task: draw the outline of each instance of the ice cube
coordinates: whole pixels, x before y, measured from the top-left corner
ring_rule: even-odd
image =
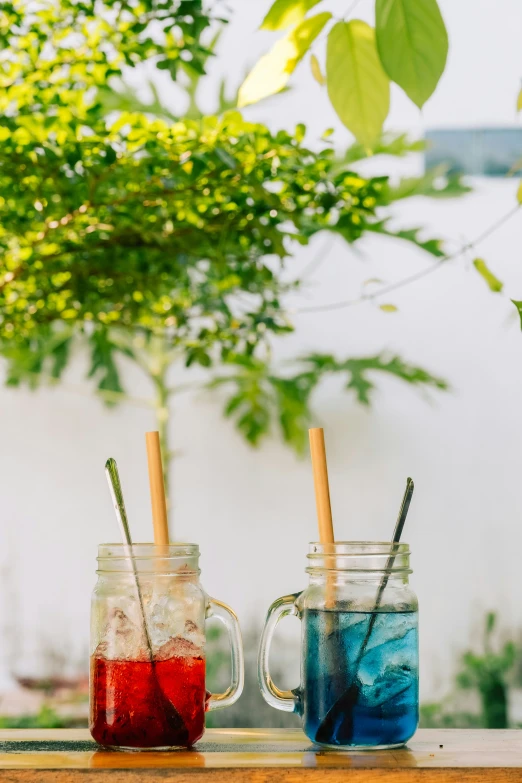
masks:
[[[121,608],[113,608],[109,613],[107,625],[104,630],[102,639],[95,653],[112,660],[141,660],[147,658],[146,641],[142,628],[136,625]]]
[[[186,619],[184,627],[183,637],[200,649],[204,648],[205,640],[205,635],[203,630],[199,628],[197,624],[191,619]]]
[[[179,602],[173,601],[166,594],[158,599],[156,603],[148,607],[148,624],[151,641],[154,648],[158,649],[173,637],[182,634],[185,626],[185,614],[182,606]]]
[[[372,707],[383,703],[405,690],[408,686],[413,684],[417,675],[417,647],[414,627],[409,629],[405,637],[384,642],[367,651],[360,662],[358,670],[358,677],[362,688],[363,700]]]
[[[401,639],[389,640],[382,641],[381,643],[373,646],[368,645],[360,665],[374,671],[377,675],[384,670],[386,666],[405,666],[411,669],[416,667],[418,655],[414,628],[409,630],[407,635]]]
[[[343,630],[351,629],[355,629],[362,623],[368,623],[368,613],[364,612],[346,612],[340,614],[340,619],[342,626]]]
[[[171,639],[160,647],[154,656],[157,661],[167,660],[174,657],[200,657],[202,654],[202,650],[192,642],[180,636],[178,636]]]
[[[368,678],[360,670],[359,675],[360,690],[359,703],[368,707],[373,707],[382,706],[396,698],[414,685],[414,673],[410,670],[399,666],[387,666],[385,670],[377,675],[372,682],[368,682]]]
[[[366,648],[368,651],[373,648],[392,641],[403,639],[409,631],[417,627],[417,614],[413,612],[407,613],[377,613],[376,619],[373,626]]]

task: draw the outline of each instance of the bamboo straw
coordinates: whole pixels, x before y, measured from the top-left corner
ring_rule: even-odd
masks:
[[[169,535],[165,493],[161,453],[159,435],[158,431],[146,432],[146,441],[151,499],[154,534],[154,542],[156,546],[169,546]]]
[[[335,544],[331,507],[325,444],[323,428],[310,428],[309,435],[316,503],[320,542],[324,545]],[[326,590],[326,608],[331,609],[335,604],[334,585],[331,578],[327,577]],[[327,568],[332,568],[335,563],[335,559],[325,557],[325,564]]]
[[[316,503],[319,531],[319,536],[321,544],[334,544],[334,536],[331,507],[325,444],[323,428],[310,428],[309,435]]]

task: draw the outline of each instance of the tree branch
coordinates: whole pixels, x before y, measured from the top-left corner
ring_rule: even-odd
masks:
[[[497,220],[472,241],[464,244],[455,252],[444,256],[435,264],[411,275],[405,277],[393,283],[383,286],[377,290],[354,299],[335,302],[327,304],[296,309],[297,314],[332,311],[355,306],[364,302],[371,301],[395,291],[430,275],[451,261],[455,260],[473,248],[494,233],[514,216],[521,209],[522,203],[517,205]]]

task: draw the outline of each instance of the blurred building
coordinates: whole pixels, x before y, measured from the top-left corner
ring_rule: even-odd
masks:
[[[478,128],[462,128],[434,129],[426,131],[425,138],[428,143],[425,155],[425,168],[428,170],[442,164],[449,166],[449,172],[473,176],[504,177],[519,171],[522,166],[522,128],[514,127],[494,128],[480,127]]]

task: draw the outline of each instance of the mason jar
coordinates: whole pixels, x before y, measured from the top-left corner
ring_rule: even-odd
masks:
[[[297,713],[301,716],[304,730],[309,739],[321,746],[381,749],[399,747],[411,738],[418,725],[418,601],[409,584],[410,552],[408,545],[379,542],[340,542],[335,544],[311,543],[308,557],[309,586],[303,592],[279,598],[269,609],[260,645],[258,672],[261,691],[268,704],[278,709]],[[280,619],[288,615],[297,617],[302,621],[301,644],[301,685],[293,691],[282,690],[272,682],[269,671],[269,650],[275,628]]]
[[[104,544],[99,546],[97,580],[92,599],[90,679],[90,731],[96,741],[105,746],[122,749],[167,749],[192,746],[204,733],[205,711],[232,705],[239,697],[243,688],[244,668],[240,628],[235,614],[228,606],[208,596],[199,582],[199,550],[196,544],[177,544],[166,546],[136,544],[130,547],[120,544]],[[227,626],[231,647],[231,684],[225,693],[208,694],[205,684],[205,619],[215,616]]]

